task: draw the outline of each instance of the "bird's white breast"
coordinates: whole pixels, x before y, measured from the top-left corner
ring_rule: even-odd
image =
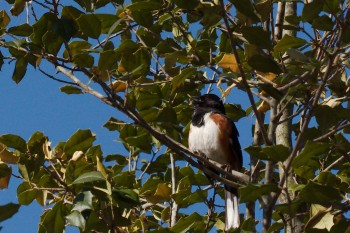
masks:
[[[211,113],[204,114],[204,125],[198,127],[191,124],[190,132],[188,142],[189,140],[189,147],[191,151],[203,153],[205,156],[212,160],[221,164],[226,164],[225,156],[222,154],[224,153],[221,148],[221,144],[219,142],[219,128],[215,123],[210,117]]]

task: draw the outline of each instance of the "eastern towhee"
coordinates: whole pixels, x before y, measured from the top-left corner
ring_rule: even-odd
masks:
[[[211,161],[221,166],[240,171],[242,167],[242,156],[241,147],[238,139],[239,133],[233,121],[226,116],[224,106],[220,98],[213,94],[206,94],[199,97],[194,97],[193,102],[194,112],[193,112],[188,141],[190,150],[203,155]],[[240,224],[238,196],[237,189],[229,186],[225,185],[225,230],[227,231],[232,228],[238,228]]]

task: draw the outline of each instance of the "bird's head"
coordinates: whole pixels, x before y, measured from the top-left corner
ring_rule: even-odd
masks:
[[[220,112],[221,113],[225,114],[225,109],[222,101],[219,97],[214,94],[204,94],[204,95],[192,98],[192,104],[195,110],[201,109],[216,110]]]

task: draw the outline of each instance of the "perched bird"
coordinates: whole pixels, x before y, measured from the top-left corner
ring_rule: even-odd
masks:
[[[224,166],[229,169],[240,171],[242,167],[242,156],[241,147],[238,138],[239,134],[234,122],[225,115],[225,108],[220,98],[213,94],[206,94],[199,97],[193,97],[193,103],[194,111],[192,117],[188,141],[190,150],[203,156],[213,162],[221,166]],[[225,230],[227,231],[232,228],[238,228],[240,224],[238,196],[237,189],[229,186],[225,185]]]

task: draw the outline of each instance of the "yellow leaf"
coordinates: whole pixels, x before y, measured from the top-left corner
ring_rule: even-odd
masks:
[[[111,85],[114,92],[124,92],[127,86],[126,83],[119,81],[113,81]]]
[[[236,86],[237,86],[237,83],[234,83],[232,84],[226,89],[222,95],[222,99],[223,98],[229,95],[232,89]],[[236,80],[239,84],[242,80],[242,77],[240,77]]]
[[[224,55],[221,60],[217,63],[218,66],[225,69],[228,69],[233,72],[238,73],[239,71],[239,67],[237,63],[237,61],[234,55],[235,54],[224,54]]]
[[[262,81],[266,83],[268,83],[268,81],[272,81],[278,76],[275,74],[270,72],[266,73],[257,71],[258,77],[260,77],[258,76],[262,77]]]
[[[118,71],[122,73],[128,72],[126,70],[123,66],[124,65],[119,64],[118,67]]]
[[[96,156],[97,167],[97,171],[98,171],[105,177],[103,178],[107,178],[108,175],[107,174],[104,166],[101,162],[98,156]]]
[[[258,111],[262,113],[266,113],[270,108],[269,104],[265,101],[263,100],[257,108]]]
[[[314,228],[319,229],[325,229],[330,230],[334,223],[333,218],[334,220],[334,215],[331,214],[332,207],[327,208],[321,205],[317,204],[312,204],[311,207],[310,216],[311,214],[309,221],[306,223],[305,228],[307,230]]]
[[[3,162],[7,164],[17,164],[17,163],[19,159],[19,157],[15,155],[11,152],[8,150],[7,149],[4,145],[0,144],[0,162]]]
[[[169,200],[170,200],[172,192],[171,189],[168,184],[164,183],[160,183],[159,185],[158,183],[157,189],[155,193],[155,196],[157,196],[161,198],[166,201]]]

